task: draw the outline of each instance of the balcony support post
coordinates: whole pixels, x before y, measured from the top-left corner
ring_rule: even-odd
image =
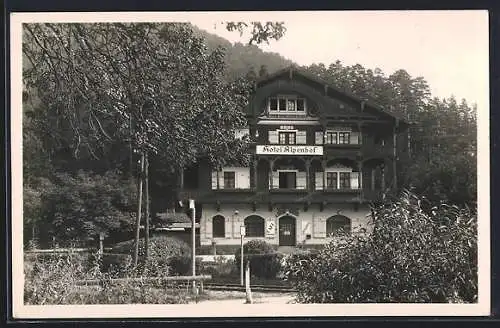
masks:
[[[359,189],[361,189],[363,188],[362,179],[362,173],[363,175],[362,168],[362,161],[358,161],[357,163],[357,167],[359,174],[358,179],[358,183]]]
[[[326,174],[327,160],[325,159],[322,160],[323,177],[323,190],[326,190],[327,189],[326,184]]]
[[[393,128],[393,158],[392,162],[393,166],[393,186],[396,191],[397,188],[397,174],[396,170],[397,150],[397,138],[396,129],[399,125],[399,120],[396,120],[396,124]]]
[[[274,164],[275,160],[274,159],[270,159],[269,162],[269,189],[273,189],[273,180]]]
[[[253,163],[253,188],[257,189],[257,184],[258,180],[257,173],[258,159],[255,157],[254,156]]]
[[[307,191],[310,191],[311,187],[310,178],[311,174],[310,173],[311,161],[310,159],[306,159],[305,161],[306,175],[306,185],[305,187]]]
[[[361,145],[363,144],[362,139],[363,141],[362,123],[361,121],[358,121],[357,124],[359,136],[358,137],[358,144]],[[362,105],[362,110],[364,109],[364,105]]]
[[[183,190],[184,188],[184,168],[182,167],[180,167],[180,172],[179,181],[180,189]]]
[[[220,182],[219,175],[220,169],[218,166],[216,171],[217,185],[217,190],[221,189],[220,188],[220,184],[219,180]]]

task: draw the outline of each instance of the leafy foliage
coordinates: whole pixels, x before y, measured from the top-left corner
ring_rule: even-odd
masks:
[[[140,281],[135,283],[126,280],[110,283],[111,275],[100,271],[99,262],[95,261],[89,262],[76,253],[60,254],[48,256],[37,256],[25,255],[25,269],[24,302],[28,305],[57,305],[80,304],[132,304],[136,303],[171,304],[186,303],[188,299],[185,290],[173,288],[160,282],[153,283]],[[98,286],[79,286],[78,283],[87,279],[96,279],[100,282]],[[137,278],[137,273],[129,265],[124,272],[123,278]],[[98,259],[95,255],[90,258]]]
[[[287,261],[286,276],[296,287],[298,301],[305,303],[420,302],[431,303],[456,302],[477,303],[477,214],[468,208],[460,208],[445,204],[435,207],[426,206],[419,198],[406,192],[400,199],[386,205],[382,205],[374,211],[374,231],[371,235],[346,237],[333,242],[315,256],[303,258],[297,261]]]
[[[185,242],[179,239],[171,237],[155,236],[150,239],[150,254],[148,259],[148,263],[141,263],[140,268],[147,273],[148,276],[181,275],[185,275],[190,274],[192,262],[190,246]],[[112,250],[113,253],[132,254],[134,249],[134,239],[115,245]],[[139,239],[139,256],[143,258],[145,250],[145,244],[144,239]]]
[[[249,23],[243,22],[227,22],[225,23],[227,31],[238,31],[242,35],[246,28],[251,27],[252,29],[251,33],[251,37],[248,43],[251,45],[254,44],[269,43],[270,39],[278,40],[282,38],[286,32],[286,28],[283,22],[268,22],[264,23],[254,21]]]
[[[430,88],[423,77],[413,77],[403,69],[398,70],[388,76],[380,69],[366,69],[360,64],[345,66],[339,60],[327,66],[321,63],[304,67],[308,72],[349,93],[379,105],[386,110],[414,124],[409,129],[406,134],[400,136],[398,147],[400,151],[399,186],[412,189],[431,200],[449,200],[458,204],[473,204],[476,199],[476,132],[477,128],[476,117],[477,108],[470,105],[463,99],[459,104],[454,97],[446,99],[431,98]]]
[[[264,278],[275,278],[281,268],[281,255],[275,251],[272,245],[262,240],[251,240],[243,245],[244,259],[245,266],[247,261],[249,261],[251,273],[257,277]],[[235,253],[235,261],[234,263],[239,273],[240,270],[241,256],[241,248],[239,248]]]
[[[168,155],[163,158],[164,166],[174,169],[188,165],[200,157],[206,156],[217,164],[229,156],[226,149],[233,149],[233,154],[238,155],[237,150],[243,148],[240,141],[234,139],[234,129],[245,124],[242,108],[247,104],[249,88],[242,79],[229,83],[224,80],[224,51],[220,48],[208,53],[203,39],[195,36],[187,24],[142,24],[26,24],[23,52],[27,61],[24,72],[24,80],[27,92],[34,92],[46,106],[45,123],[52,129],[60,130],[56,137],[67,141],[72,140],[71,146],[76,157],[83,148],[93,157],[102,157],[107,151],[107,147],[114,141],[129,141],[135,150]]]
[[[45,190],[41,196],[42,209],[39,213],[43,219],[44,225],[48,225],[52,235],[62,243],[77,239],[93,239],[100,233],[111,235],[132,229],[136,192],[135,184],[129,181],[121,179],[119,175],[114,172],[109,172],[102,176],[81,171],[75,177],[68,174],[57,174],[53,186]]]

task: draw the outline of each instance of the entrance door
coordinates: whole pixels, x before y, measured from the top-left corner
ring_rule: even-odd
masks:
[[[279,246],[294,246],[296,243],[296,222],[294,217],[286,216],[279,219]]]
[[[295,189],[296,187],[296,172],[292,171],[291,172],[287,171],[283,171],[279,172],[279,188],[282,189]]]

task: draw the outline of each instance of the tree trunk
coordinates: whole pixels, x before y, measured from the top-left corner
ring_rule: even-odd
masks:
[[[136,225],[135,244],[134,257],[133,259],[134,263],[134,267],[137,267],[139,254],[139,250],[140,228],[140,224],[142,212],[142,204],[143,182],[143,177],[144,169],[145,155],[143,151],[141,155],[140,165],[138,193],[138,207],[136,215]]]
[[[144,177],[145,185],[145,260],[147,261],[149,257],[149,232],[150,226],[149,228],[150,212],[149,189],[149,162],[148,155],[146,152],[145,159],[145,173]]]

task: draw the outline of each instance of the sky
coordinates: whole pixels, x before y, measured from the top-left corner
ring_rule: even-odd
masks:
[[[195,15],[189,18],[190,22],[207,31],[223,37],[232,42],[247,42],[249,38],[248,34],[242,36],[237,32],[228,32],[221,23],[225,21],[284,21],[287,30],[283,39],[259,46],[264,50],[278,53],[300,65],[308,65],[321,62],[327,65],[338,60],[347,65],[360,64],[366,68],[380,68],[387,76],[399,69],[405,69],[412,77],[423,76],[430,85],[432,95],[443,99],[454,95],[458,100],[465,98],[469,104],[476,103],[479,110],[489,110],[489,54],[488,15],[486,11],[470,11],[356,11],[278,12],[215,14]]]

